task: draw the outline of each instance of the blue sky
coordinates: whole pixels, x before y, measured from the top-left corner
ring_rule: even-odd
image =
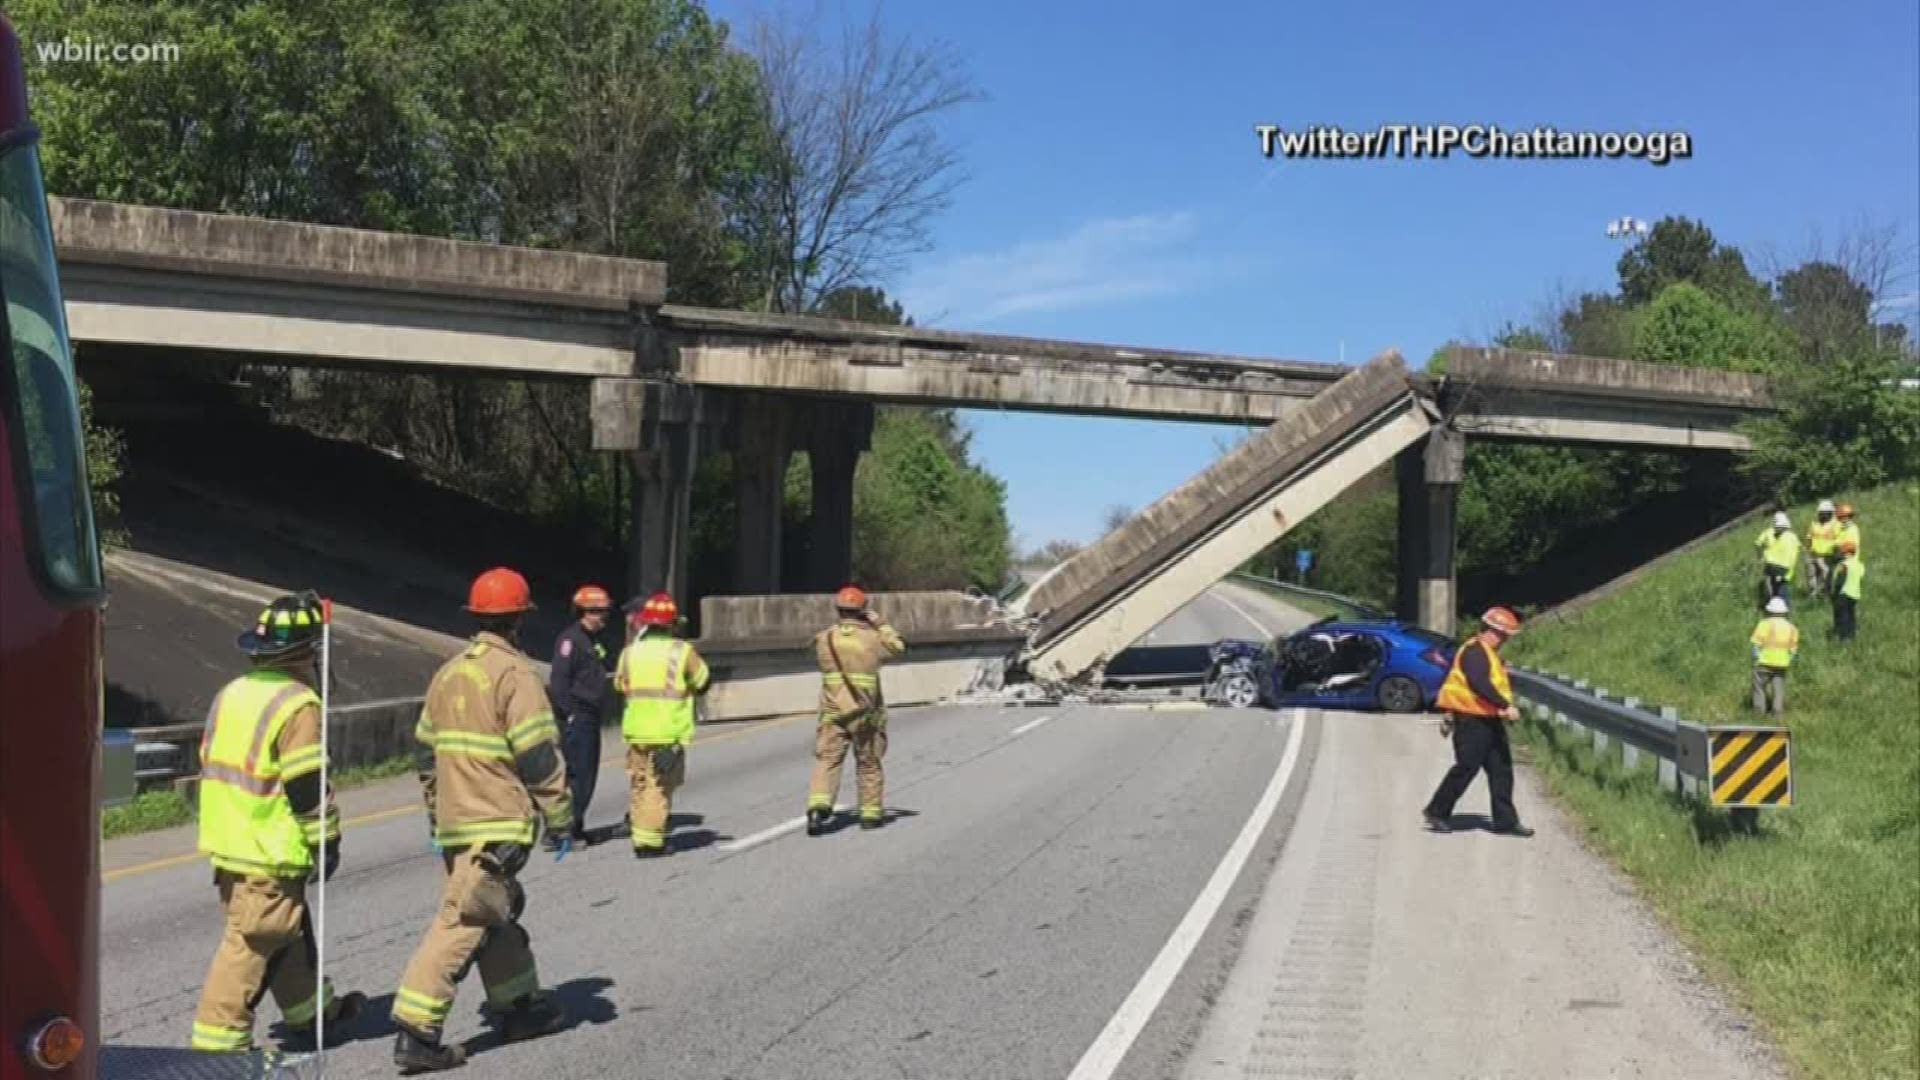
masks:
[[[925,325],[1288,358],[1359,361],[1392,346],[1417,367],[1448,338],[1484,339],[1508,319],[1529,320],[1556,291],[1609,288],[1620,247],[1603,233],[1614,217],[1695,216],[1757,261],[1790,260],[1864,219],[1898,224],[1909,254],[1920,244],[1920,5],[1901,0],[1807,6],[1783,3],[1433,4],[1394,0],[1367,5],[1282,3],[1148,4],[970,2],[888,4],[889,25],[954,46],[989,99],[953,112],[942,126],[963,152],[968,178],[935,229],[935,247],[884,284]],[[1095,538],[1108,505],[1144,506],[1207,464],[1235,429],[969,411],[978,456],[1008,483],[1010,511],[1020,545]],[[1695,156],[1658,168],[1634,159],[1586,161],[1287,161],[1258,154],[1257,123],[1371,128],[1378,123],[1551,124],[1563,130],[1686,130]],[[734,21],[751,6],[721,1],[715,12]]]

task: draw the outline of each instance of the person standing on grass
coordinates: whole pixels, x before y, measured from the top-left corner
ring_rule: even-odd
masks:
[[[1771,528],[1764,530],[1754,542],[1762,560],[1764,580],[1764,595],[1769,599],[1786,597],[1800,557],[1800,544],[1789,517],[1785,512],[1777,512],[1773,518]]]
[[[1788,603],[1783,597],[1773,597],[1766,604],[1766,616],[1756,626],[1750,638],[1754,663],[1752,686],[1752,705],[1755,712],[1779,717],[1784,715],[1787,673],[1799,649],[1799,631],[1788,618]]]
[[[1834,637],[1840,641],[1851,641],[1855,635],[1857,627],[1857,606],[1863,595],[1864,566],[1859,557],[1857,542],[1851,538],[1839,541],[1840,562],[1833,572],[1832,597],[1834,616]]]
[[[1506,667],[1498,654],[1502,645],[1520,630],[1520,620],[1509,608],[1495,606],[1482,615],[1483,630],[1458,648],[1436,704],[1449,717],[1443,730],[1450,730],[1456,760],[1439,784],[1422,813],[1427,826],[1435,832],[1452,832],[1450,818],[1455,805],[1480,770],[1486,773],[1491,802],[1492,832],[1529,838],[1535,831],[1520,822],[1512,797],[1513,785],[1512,750],[1506,723],[1520,719]]]

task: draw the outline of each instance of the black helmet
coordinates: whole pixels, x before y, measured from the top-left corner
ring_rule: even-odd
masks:
[[[319,597],[311,591],[278,597],[260,615],[256,626],[238,637],[237,646],[254,658],[269,659],[298,653],[317,645],[321,635],[323,612]]]

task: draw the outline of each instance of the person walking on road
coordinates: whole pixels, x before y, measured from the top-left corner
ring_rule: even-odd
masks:
[[[1491,801],[1491,832],[1530,838],[1535,831],[1520,822],[1513,800],[1512,750],[1506,722],[1520,719],[1506,667],[1498,652],[1520,628],[1519,617],[1506,607],[1494,606],[1482,616],[1482,631],[1458,648],[1437,699],[1437,708],[1446,713],[1456,761],[1444,776],[1422,812],[1427,826],[1437,832],[1450,832],[1453,808],[1478,773],[1485,770]]]
[[[540,819],[549,832],[567,834],[575,820],[554,719],[538,676],[517,643],[521,620],[533,607],[526,579],[509,568],[497,568],[481,574],[472,585],[466,609],[480,624],[470,646],[442,666],[432,679],[417,728],[417,760],[428,783],[429,826],[447,869],[440,905],[396,992],[391,1015],[398,1029],[393,1059],[403,1074],[448,1069],[465,1063],[465,1049],[442,1044],[441,1035],[460,981],[477,965],[486,995],[486,1010],[508,1042],[550,1034],[567,1025],[565,1010],[541,987],[528,934],[519,921],[527,898],[517,876],[529,856]],[[555,861],[568,854],[573,840],[565,835]]]
[[[622,651],[614,682],[626,700],[621,730],[628,747],[627,759],[631,788],[630,835],[635,858],[666,856],[672,797],[685,782],[686,754],[696,727],[696,698],[709,690],[712,678],[707,664],[691,644],[675,636],[680,614],[672,597],[662,592],[651,597],[639,611],[640,634]]]
[[[1750,639],[1754,664],[1752,687],[1752,707],[1755,712],[1780,716],[1784,714],[1787,674],[1799,648],[1799,631],[1788,618],[1789,606],[1785,597],[1773,597],[1767,601],[1764,618],[1756,625]]]
[[[1834,571],[1832,597],[1834,616],[1834,634],[1837,641],[1849,641],[1854,638],[1857,628],[1857,607],[1863,595],[1864,566],[1858,555],[1857,542],[1851,538],[1839,541],[1841,561]]]
[[[1800,556],[1799,538],[1793,531],[1791,520],[1785,512],[1779,512],[1774,515],[1771,527],[1761,533],[1754,543],[1760,553],[1763,566],[1763,591],[1766,598],[1785,597],[1794,578],[1795,568]]]
[[[814,636],[814,649],[822,677],[814,766],[807,803],[806,824],[808,836],[820,836],[829,822],[840,784],[842,764],[850,747],[854,753],[859,795],[859,819],[862,829],[879,828],[884,822],[884,759],[887,743],[887,718],[880,678],[882,664],[906,651],[905,642],[889,623],[868,608],[868,598],[861,588],[848,584],[835,597],[837,622]]]
[[[561,740],[574,816],[570,836],[581,845],[591,842],[586,820],[595,789],[600,759],[602,724],[610,698],[612,663],[603,639],[612,604],[609,594],[598,585],[586,585],[577,590],[572,600],[577,620],[566,627],[555,641],[547,689],[560,723]],[[560,837],[551,833],[545,838],[549,850],[557,850]]]
[[[317,984],[317,946],[304,892],[318,860],[322,879],[332,877],[340,859],[340,821],[329,792],[323,792],[318,656],[323,616],[319,600],[310,593],[276,598],[236,643],[252,660],[252,670],[227,684],[215,698],[200,746],[199,850],[210,858],[226,926],[208,971],[195,1014],[190,1045],[195,1051],[250,1052],[255,1007],[271,991],[292,1036],[287,1042],[301,1049],[313,1048],[317,1016],[324,1009],[330,1044],[365,1006],[365,995],[355,991],[335,999],[331,985]]]
[[[1816,519],[1809,527],[1806,540],[1808,554],[1809,584],[1814,591],[1823,593],[1828,590],[1832,573],[1838,561],[1837,548],[1842,523],[1835,518],[1836,508],[1831,500],[1822,500],[1818,505]]]

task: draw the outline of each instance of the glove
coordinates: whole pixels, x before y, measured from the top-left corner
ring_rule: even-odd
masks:
[[[570,834],[564,834],[555,847],[555,862],[557,863],[564,859],[572,849],[573,839]]]
[[[443,847],[434,839],[430,837],[430,848],[436,856],[444,857],[445,852]]]

